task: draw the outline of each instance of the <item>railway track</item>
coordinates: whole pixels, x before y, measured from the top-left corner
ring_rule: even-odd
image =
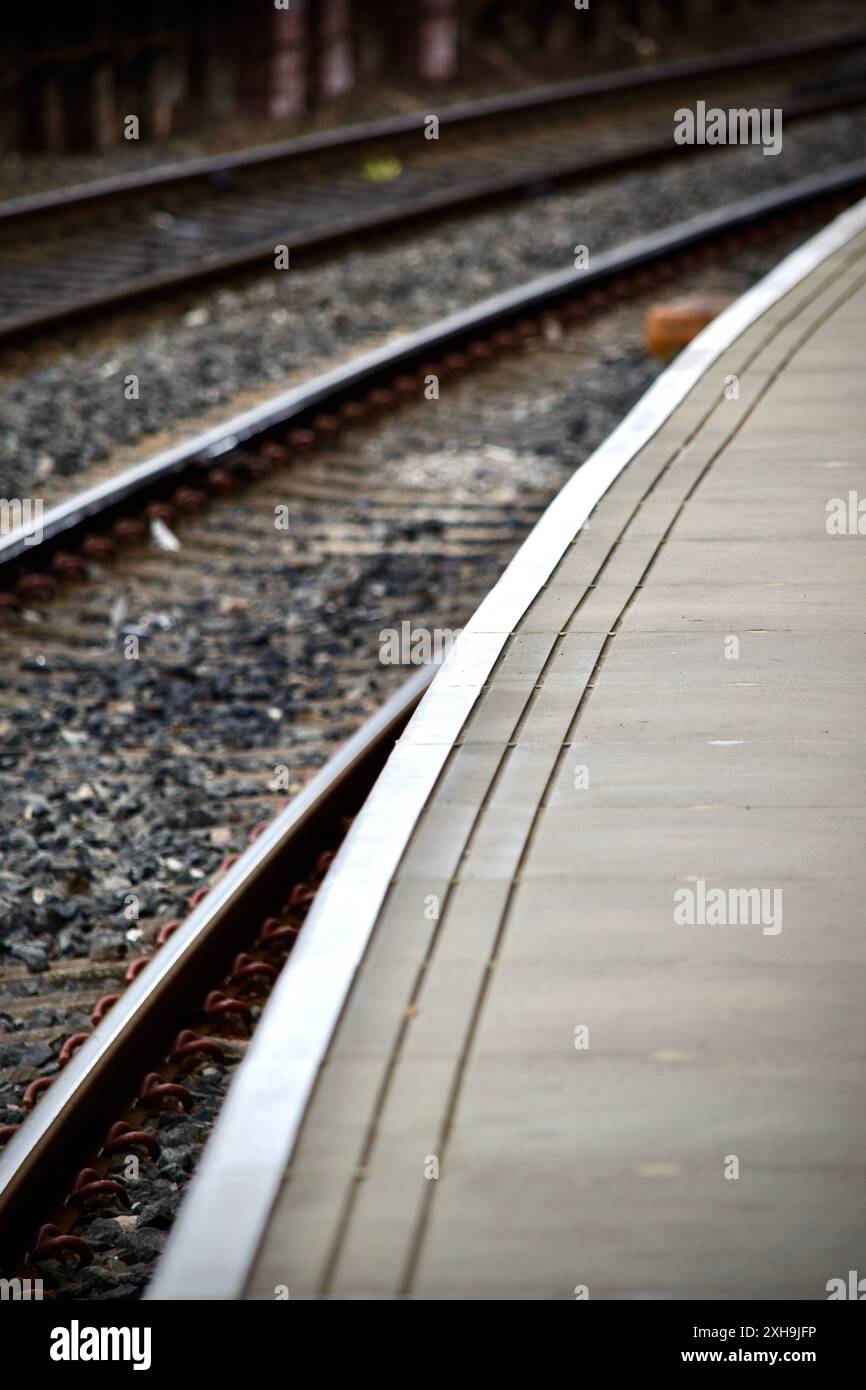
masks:
[[[359,357],[190,440],[126,470],[50,509],[36,523],[23,524],[0,538],[0,607],[15,608],[23,602],[45,600],[65,581],[84,575],[89,561],[106,562],[120,547],[145,541],[154,522],[170,523],[201,510],[209,495],[228,492],[388,409],[398,401],[422,397],[428,377],[455,376],[540,333],[539,315],[560,310],[570,322],[675,273],[676,258],[712,257],[728,249],[771,235],[788,217],[805,226],[824,215],[828,204],[839,209],[855,199],[866,180],[866,161],[860,160],[669,228],[596,258],[592,267],[555,273],[498,296]]]
[[[671,131],[671,92],[679,105],[707,96],[707,81],[714,80],[713,101],[744,104],[744,81],[757,84],[747,97],[750,104],[782,106],[786,123],[864,102],[866,83],[834,82],[825,67],[839,53],[866,44],[866,30],[817,42],[798,40],[609,76],[446,109],[438,116],[440,140],[424,139],[425,117],[399,118],[39,196],[0,204],[0,342],[143,298],[235,272],[275,266],[275,248],[286,246],[290,258],[376,231],[495,200],[547,190],[559,183],[595,178],[701,147],[674,146]],[[726,91],[724,81],[735,78],[739,84]]]
[[[185,921],[164,928],[156,957],[132,963],[122,992],[104,996],[96,1011],[101,1025],[89,1038],[74,1034],[63,1050],[64,1068],[56,1078],[31,1085],[26,1104],[39,1107],[0,1160],[2,1264],[30,1240],[29,1261],[37,1278],[41,1263],[71,1255],[88,1264],[93,1252],[82,1236],[71,1231],[87,1204],[126,1195],[115,1174],[117,1155],[155,1160],[161,1152],[158,1117],[190,1109],[204,1094],[190,1082],[189,1070],[203,1064],[233,1070],[242,1056],[252,1020],[300,934],[305,916],[350,820],[367,794],[433,674],[429,667],[407,682],[256,838]],[[65,1164],[85,1163],[56,1222],[45,1222],[33,1240],[33,1220],[56,1185],[59,1153]],[[187,1022],[167,1048],[166,1020]],[[107,1130],[104,1143],[93,1153],[93,1136],[102,1126]],[[0,1127],[0,1140],[10,1142],[13,1126]],[[135,1095],[129,1084],[135,1075],[141,1078]]]
[[[286,496],[286,476],[294,477],[299,493],[326,507],[346,472],[369,421],[380,436],[398,405],[417,409],[428,376],[464,380],[473,364],[497,379],[494,395],[538,394],[538,377],[529,380],[533,353],[559,352],[562,339],[586,334],[591,317],[687,268],[780,236],[850,202],[866,181],[866,162],[671,229],[597,261],[592,272],[568,272],[528,285],[356,361],[216,430],[56,508],[44,517],[41,544],[29,547],[21,534],[2,539],[0,568],[11,604],[24,610],[9,617],[10,632],[28,638],[30,670],[61,674],[53,700],[72,702],[72,686],[94,676],[68,660],[70,651],[87,649],[106,614],[106,595],[135,584],[132,624],[144,608],[170,613],[170,593],[179,586],[190,603],[178,630],[197,612],[207,616],[232,594],[233,565],[245,565],[266,608],[286,605],[287,584],[302,557],[266,562],[260,544],[242,538],[257,516],[260,526]],[[277,916],[295,887],[340,838],[331,827],[301,854],[296,841],[280,885],[285,895],[238,909],[246,935],[224,934],[222,911],[227,896],[237,888],[243,905],[246,877],[257,857],[235,864],[161,948],[154,926],[137,947],[156,954],[123,993],[124,964],[114,960],[102,967],[98,987],[84,965],[80,973],[91,990],[84,1012],[100,1013],[100,995],[122,993],[77,1052],[52,1085],[30,1091],[33,1113],[10,1140],[0,1166],[0,1209],[5,1251],[21,1251],[47,1223],[78,1240],[71,1227],[96,1204],[117,1197],[116,1188],[89,1190],[92,1183],[119,1182],[111,1163],[134,1147],[116,1132],[119,1147],[98,1157],[108,1123],[148,1125],[141,1107],[125,1117],[143,1065],[166,1077],[189,1056],[213,1074],[196,1076],[198,1106],[214,1108],[224,1068],[207,1049],[184,1051],[176,1036],[187,1027],[211,1036],[215,1015],[183,1011],[215,990],[225,993],[228,974],[261,981],[268,972],[242,973],[248,961],[231,969],[231,958],[244,951],[259,965],[270,963],[252,950],[263,916]],[[380,470],[379,487],[365,483],[364,528],[330,538],[335,554],[389,553],[394,568],[373,570],[388,603],[370,611],[368,582],[345,618],[342,593],[333,596],[330,619],[348,622],[347,644],[368,667],[376,658],[363,643],[405,601],[402,611],[451,618],[442,596],[457,593],[470,611],[496,576],[502,561],[563,477],[551,475],[544,487],[514,489],[509,525],[501,524],[503,496],[461,499],[456,485],[429,491],[426,522],[401,529],[396,519],[408,491],[396,465]],[[131,690],[113,686],[102,638],[100,705],[107,689],[127,707],[120,722],[155,700],[160,685],[182,686],[190,654],[171,650],[156,681]],[[333,720],[345,709],[352,668],[336,681],[326,667],[334,658],[321,646],[298,685],[320,678],[320,713]],[[166,982],[156,1036],[150,1024],[129,1026],[146,1045],[124,1053],[124,1011]],[[218,649],[205,645],[194,657],[205,662],[205,700],[229,698],[232,680],[249,676],[218,671]],[[140,547],[152,520],[176,529],[182,549],[152,560]],[[269,848],[309,803],[315,781],[253,847]],[[243,741],[257,750],[262,769],[279,757],[279,743],[259,733],[266,716]],[[435,557],[413,589],[400,562],[424,555]],[[185,707],[177,719],[185,747],[201,738]],[[406,425],[396,413],[391,459],[406,453]],[[231,1026],[222,1051],[231,1064],[243,1052],[243,1041]],[[235,636],[239,659],[262,675],[254,649]],[[79,1199],[56,1212],[83,1166],[97,1174],[77,1182]],[[81,777],[100,778],[86,767],[92,755],[72,742],[69,757],[81,759]],[[157,1124],[169,1137],[179,1118],[157,1109]],[[231,645],[231,604],[225,612],[224,643]],[[194,579],[210,559],[212,572],[208,585]],[[212,523],[202,509],[210,495],[216,499]],[[332,453],[343,438],[342,462],[336,469]],[[567,358],[559,370],[571,382],[573,369]],[[271,631],[266,624],[251,633],[255,642]],[[63,1247],[49,1246],[40,1257],[48,1260]],[[474,388],[471,415],[477,418],[478,388]],[[304,550],[310,528],[302,526],[299,540]],[[192,959],[209,962],[204,973],[191,965]],[[285,666],[275,673],[278,685],[291,670]],[[33,609],[55,597],[34,621]],[[145,737],[149,759],[160,753]],[[31,701],[37,709],[48,697],[40,693]],[[111,823],[111,787],[104,798]],[[12,699],[26,698],[13,681]],[[47,1023],[46,1037],[56,1037],[56,1025]],[[184,954],[190,941],[197,941],[194,956]],[[487,545],[487,566],[477,561]],[[300,605],[299,623],[310,618]],[[299,457],[304,470],[290,470]],[[212,925],[213,948],[205,943]]]

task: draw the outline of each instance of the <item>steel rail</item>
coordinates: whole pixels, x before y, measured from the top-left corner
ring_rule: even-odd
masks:
[[[222,978],[235,952],[249,942],[251,923],[258,923],[285,898],[287,887],[308,868],[325,833],[342,817],[358,810],[433,676],[433,666],[421,669],[365,723],[247,849],[123,993],[110,1012],[59,1075],[0,1155],[0,1265],[20,1258],[36,1227],[64,1199],[72,1173],[93,1153],[108,1125],[131,1102],[137,1081],[169,1045],[179,1018]]]

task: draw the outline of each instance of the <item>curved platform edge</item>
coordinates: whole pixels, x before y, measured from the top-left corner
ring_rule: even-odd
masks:
[[[395,871],[450,751],[514,627],[556,567],[576,533],[621,472],[669,418],[712,364],[743,332],[826,260],[866,228],[866,199],[835,219],[714,320],[654,383],[628,415],[556,496],[465,629],[433,682],[346,839],[259,1024],[249,1052],[233,1084],[147,1295],[149,1299],[230,1299],[242,1296],[321,1066]]]

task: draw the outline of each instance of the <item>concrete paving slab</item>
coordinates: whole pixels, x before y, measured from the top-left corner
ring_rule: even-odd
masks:
[[[447,914],[436,950],[436,963],[451,966],[474,967],[479,981],[492,951],[495,931],[502,918],[512,885],[510,880],[466,879],[453,886],[448,904]]]
[[[381,910],[365,962],[365,967],[373,960],[406,957],[414,961],[426,954],[435,922],[429,902],[431,896],[437,904],[443,902],[451,881],[444,877],[436,878],[424,872],[419,878],[403,877],[393,883]]]
[[[577,813],[559,806],[545,808],[522,871],[524,877],[595,873],[618,877],[672,878],[678,876],[719,877],[732,887],[773,886],[783,877],[805,876],[829,880],[849,873],[861,854],[866,832],[866,816],[859,810],[834,807],[818,816],[809,808],[708,806],[704,809],[680,808],[587,808]]]
[[[642,590],[622,621],[622,631],[690,632],[711,631],[723,633],[758,631],[786,631],[804,633],[821,633],[831,630],[848,633],[863,633],[866,622],[862,608],[846,601],[845,592],[829,583],[817,586],[781,582],[777,584],[727,584],[714,586],[712,592],[685,585],[653,583]]]
[[[454,876],[477,817],[477,809],[467,805],[452,805],[433,806],[430,814],[417,829],[398,869],[398,880],[409,879],[423,884],[434,879],[443,878],[448,881]]]
[[[636,683],[669,686],[686,684],[696,689],[737,683],[743,679],[760,682],[764,686],[804,682],[812,686],[819,676],[834,685],[843,681],[861,682],[866,661],[866,634],[828,633],[803,635],[771,632],[740,634],[737,647],[726,646],[727,637],[716,634],[620,632],[606,650],[603,668],[605,686]]]
[[[827,545],[836,541],[825,534],[812,540],[789,541],[768,539],[743,541],[702,538],[698,544],[694,539],[680,540],[675,533],[665,545],[654,565],[654,582],[690,584],[703,581],[710,584],[745,583],[860,585],[866,587],[866,547],[847,546],[833,560],[832,577],[828,578]]]
[[[616,736],[586,738],[573,742],[561,760],[546,803],[573,813],[576,808],[622,807],[651,808],[677,806],[693,808],[720,806],[759,807],[866,807],[866,736],[861,728],[856,738],[832,743],[823,736],[811,741],[775,741],[738,736],[734,738],[683,736],[661,739],[646,730],[642,737]]]
[[[608,686],[603,671],[581,715],[580,728],[587,738],[598,741],[607,738],[637,740],[642,731],[654,736],[663,717],[676,721],[677,732],[707,742],[711,740],[762,739],[769,719],[775,720],[779,738],[788,735],[809,741],[824,737],[835,741],[854,738],[865,728],[862,722],[863,692],[856,682],[825,683],[820,701],[816,700],[814,684],[808,684],[808,671],[802,669],[798,686],[778,681],[772,684],[749,680],[743,671],[741,681],[728,680],[709,687],[702,671],[696,683],[701,697],[685,681],[677,686],[658,683]],[[721,645],[715,664],[725,660]]]
[[[827,504],[832,498],[847,496],[848,484],[847,478],[845,488],[814,486],[782,514],[778,497],[765,490],[750,497],[748,513],[740,516],[737,523],[737,536],[740,541],[823,541],[827,536]],[[677,523],[677,540],[723,539],[732,532],[724,519],[725,500],[717,497],[692,498]],[[841,547],[861,538],[854,536],[833,537],[834,546]]]
[[[623,965],[630,969],[637,963],[667,961],[674,971],[731,961],[731,939],[727,931],[696,928],[682,933],[672,921],[673,892],[684,884],[678,881],[618,878],[614,894],[609,878],[582,876],[578,888],[565,876],[524,880],[516,885],[500,953],[501,962],[528,963],[547,962],[552,971],[569,973],[569,978],[580,980],[583,970],[596,964]],[[784,898],[784,930],[773,939],[773,959],[779,967],[789,964],[866,964],[866,943],[858,915],[862,902],[862,880],[852,875],[833,881],[780,878],[777,885]],[[737,965],[766,965],[768,941],[761,932],[741,931],[735,937]],[[707,887],[724,886],[721,879],[707,879]]]
[[[503,677],[492,686],[486,686],[473,710],[471,718],[462,735],[463,746],[468,746],[479,743],[497,742],[503,745],[514,739],[517,727],[526,707],[531,690],[531,683],[517,679],[508,680]],[[555,638],[555,633],[548,633],[551,643]]]
[[[522,629],[528,632],[560,632],[564,630],[588,586],[584,584],[576,589],[566,585],[551,584],[544,589],[523,620]]]
[[[658,957],[630,967],[621,961],[585,966],[576,976],[552,971],[542,955],[530,962],[496,961],[495,982],[482,1013],[473,1050],[473,1057],[579,1057],[657,1060],[747,1069],[759,1058],[761,1066],[785,1069],[791,1064],[791,1041],[786,1025],[791,1016],[800,1016],[798,1061],[815,1055],[831,1072],[840,1064],[853,1073],[866,1062],[866,1035],[860,1027],[866,964],[780,964],[768,942],[763,960],[740,964],[738,936],[752,927],[680,927],[673,924],[652,934]],[[692,936],[714,932],[728,952],[714,962],[685,960]],[[642,1005],[647,989],[653,990],[657,1007],[648,1015]]]

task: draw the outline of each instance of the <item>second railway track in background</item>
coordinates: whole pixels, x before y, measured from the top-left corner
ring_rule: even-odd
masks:
[[[441,140],[424,139],[425,116],[401,118],[98,183],[0,205],[0,342],[88,314],[230,273],[274,265],[275,247],[285,245],[291,254],[332,246],[358,235],[502,198],[539,192],[562,182],[602,177],[638,164],[703,148],[674,145],[671,107],[708,98],[710,104],[780,105],[788,122],[866,102],[866,82],[832,75],[837,54],[866,44],[866,30],[839,38],[768,45],[448,108],[439,113]],[[726,91],[724,80],[738,76],[739,86]],[[743,77],[753,85],[744,97]]]
[[[130,798],[133,763],[117,762],[111,786],[97,764],[110,727],[88,732],[94,710],[115,706],[116,730],[132,732],[154,762],[170,736],[181,741],[193,779],[211,766],[214,788],[239,773],[238,748],[247,759],[247,786],[236,785],[231,839],[213,842],[197,868],[199,921],[218,908],[229,878],[207,891],[220,851],[236,849],[244,812],[260,819],[274,760],[313,767],[396,683],[401,671],[376,662],[375,634],[405,616],[423,624],[458,624],[477,604],[544,503],[574,464],[562,418],[549,474],[526,483],[519,454],[499,453],[507,476],[462,497],[451,487],[406,475],[406,454],[425,459],[444,429],[423,399],[424,380],[431,373],[450,383],[446,432],[466,450],[478,433],[479,401],[492,420],[504,415],[503,402],[537,401],[549,421],[554,399],[571,399],[575,357],[592,315],[668,279],[682,266],[698,270],[722,250],[735,254],[849,203],[866,180],[865,163],[670,229],[598,261],[591,273],[552,275],[360,359],[162,459],[140,467],[46,516],[43,544],[28,549],[9,536],[0,547],[0,570],[19,587],[6,591],[23,608],[4,638],[5,713],[31,708],[36,724],[21,729],[31,783],[50,791],[51,737],[36,726],[45,719],[71,733],[66,775],[103,801],[111,854],[118,852],[110,829],[118,798]],[[11,1142],[2,1167],[15,1241],[33,1242],[37,1222],[49,1222],[81,1162],[99,1149],[106,1117],[122,1118],[142,1079],[128,1064],[166,1057],[186,1017],[167,1008],[155,1034],[144,1027],[133,1053],[111,1053],[112,1012],[94,1029],[87,1016],[102,994],[122,993],[123,953],[101,963],[71,961],[55,996],[22,991],[9,1014],[28,1027],[28,1009],[42,1019],[29,1038],[50,1055],[29,1075],[7,1076],[23,1092],[29,1081],[61,1077],[52,1103],[50,1087],[29,1092],[36,1112]],[[133,1004],[175,958],[156,951],[168,893],[156,894],[135,939],[135,953],[154,957],[134,983]],[[119,591],[130,594],[129,611],[114,624],[152,627],[153,652],[138,671],[117,652],[117,631],[105,637],[107,610]],[[90,1187],[113,1168],[108,1154],[64,1211],[69,1235],[84,1236],[117,1191]],[[247,723],[233,750],[216,725],[201,733],[196,702],[231,717],[238,702]],[[149,517],[177,527],[182,549],[172,555],[141,552]],[[277,545],[271,515],[287,497],[296,508],[288,553]],[[91,1034],[62,1074],[63,1029]],[[283,687],[292,732],[271,721],[269,704]],[[281,868],[284,890],[311,869],[302,856]],[[176,999],[197,997],[201,974],[183,982],[179,959]],[[330,563],[331,600],[315,586],[315,572]],[[244,936],[223,940],[222,952],[248,951],[253,942]],[[338,498],[354,497],[355,511],[328,518]],[[305,726],[319,745],[308,762],[303,753]],[[15,1126],[25,1113],[7,1105],[0,1122]],[[206,984],[226,990],[224,961]],[[191,625],[199,634],[191,649],[181,639]],[[304,626],[315,621],[314,642],[303,643]],[[279,657],[269,677],[262,653]],[[204,1109],[213,1108],[215,1095],[204,1086]],[[211,516],[201,511],[210,493],[216,502]],[[70,1114],[79,1147],[69,1148]],[[269,912],[280,904],[273,898],[256,906]],[[177,834],[167,805],[168,840]],[[235,886],[242,889],[245,870],[237,865]],[[231,628],[240,612],[245,636]],[[79,1095],[74,1079],[91,1078]]]

